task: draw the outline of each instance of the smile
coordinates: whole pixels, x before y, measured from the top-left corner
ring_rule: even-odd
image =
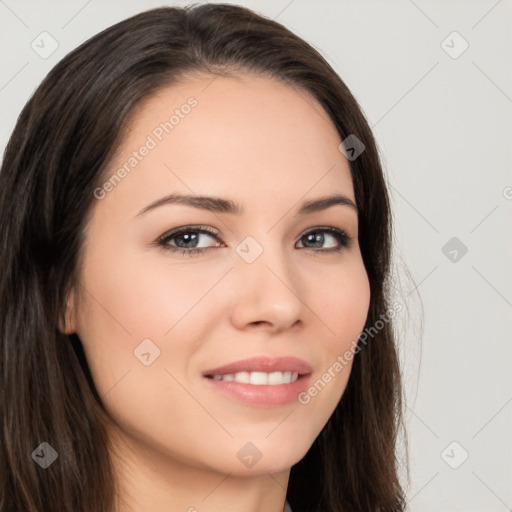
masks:
[[[230,381],[255,385],[273,385],[288,384],[296,381],[299,375],[298,372],[292,372],[288,371],[282,372],[280,371],[268,373],[264,372],[258,372],[239,372],[234,374],[214,375],[211,377],[215,380]]]

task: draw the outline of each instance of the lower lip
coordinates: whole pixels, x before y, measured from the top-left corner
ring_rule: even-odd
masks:
[[[203,377],[213,389],[225,395],[248,404],[263,406],[281,406],[298,400],[298,395],[307,389],[309,380],[311,374],[301,376],[295,381],[287,384],[273,385],[256,385],[231,381],[215,380],[211,378]]]

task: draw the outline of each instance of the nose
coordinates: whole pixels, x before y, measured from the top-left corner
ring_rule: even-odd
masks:
[[[292,262],[290,257],[285,255],[283,250],[266,248],[258,258],[251,263],[247,263],[243,258],[236,256],[235,267],[231,273],[233,295],[232,318],[233,325],[239,330],[253,329],[266,330],[273,333],[280,332],[295,327],[303,321],[303,315],[305,306],[301,294],[302,289],[298,272],[291,268]]]

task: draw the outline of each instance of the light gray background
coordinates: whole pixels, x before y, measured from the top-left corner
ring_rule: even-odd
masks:
[[[412,474],[408,492],[411,511],[512,511],[512,396],[510,319],[512,311],[512,232],[509,221],[512,210],[512,58],[512,0],[458,1],[330,1],[278,0],[229,2],[247,6],[286,25],[317,48],[336,69],[359,100],[378,139],[391,191],[396,237],[396,275],[402,283],[401,298],[409,308],[399,320],[401,355],[407,391],[407,414]],[[0,109],[1,113],[0,144],[3,150],[20,110],[44,76],[65,54],[98,31],[137,12],[167,3],[155,1],[58,1],[0,0]],[[59,43],[56,51],[44,60],[31,47],[31,42],[50,50],[50,40],[40,41],[45,30]],[[457,237],[458,245],[441,250],[452,237]],[[462,255],[460,242],[467,246],[467,253]],[[466,40],[469,47],[459,56]]]

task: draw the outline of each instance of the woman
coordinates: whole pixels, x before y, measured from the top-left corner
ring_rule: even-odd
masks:
[[[114,25],[82,44],[53,68],[23,110],[7,147],[0,176],[0,210],[2,217],[1,417],[2,421],[0,511],[220,511],[401,511],[406,506],[395,455],[397,433],[401,424],[401,385],[391,319],[401,306],[390,304],[388,287],[391,245],[391,218],[386,187],[374,139],[358,104],[341,79],[313,48],[281,25],[236,5],[208,4],[193,7],[153,9]]]

